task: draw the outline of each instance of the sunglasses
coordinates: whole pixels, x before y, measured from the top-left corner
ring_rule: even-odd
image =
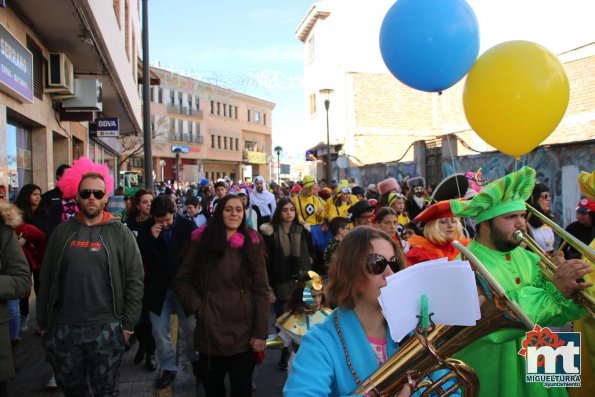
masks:
[[[93,196],[97,199],[101,199],[105,196],[105,192],[100,190],[86,189],[84,189],[78,192],[79,196],[83,199],[88,199],[93,193]]]
[[[399,269],[399,265],[396,256],[394,256],[388,260],[381,255],[377,254],[370,254],[369,257],[368,270],[370,274],[377,275],[383,274],[387,266],[390,266],[391,270],[396,273]]]

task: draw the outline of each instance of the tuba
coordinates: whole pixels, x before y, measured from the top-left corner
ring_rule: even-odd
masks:
[[[475,273],[480,297],[481,318],[475,326],[469,327],[438,324],[425,330],[418,327],[415,331],[415,335],[402,345],[397,352],[374,373],[357,387],[351,395],[366,394],[373,396],[394,396],[401,388],[412,380],[416,381],[417,385],[412,392],[424,388],[423,397],[437,391],[442,395],[448,395],[461,387],[465,396],[476,396],[479,392],[479,381],[473,369],[462,361],[449,358],[473,342],[493,332],[504,329],[531,330],[534,325],[517,303],[510,300],[501,286],[474,255],[464,246],[457,241],[452,242],[464,258],[468,259]],[[452,370],[446,376],[434,382],[424,379],[431,373],[440,369],[448,369]],[[445,392],[440,389],[445,382],[456,378],[457,382]]]

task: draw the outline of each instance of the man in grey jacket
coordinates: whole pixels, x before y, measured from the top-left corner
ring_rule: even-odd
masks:
[[[130,230],[104,210],[108,198],[104,179],[101,174],[92,172],[83,175],[78,187],[76,198],[80,211],[78,215],[56,227],[48,243],[40,277],[41,288],[37,303],[37,318],[40,329],[44,332],[43,344],[54,370],[57,383],[66,396],[89,395],[88,376],[93,395],[118,395],[119,370],[125,346],[140,315],[143,290],[143,269],[140,255],[134,236]]]

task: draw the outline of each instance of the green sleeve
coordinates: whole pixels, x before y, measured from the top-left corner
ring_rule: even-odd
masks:
[[[26,296],[31,288],[29,266],[16,235],[12,229],[7,226],[1,226],[0,233],[0,300],[4,301],[14,299],[19,299]]]

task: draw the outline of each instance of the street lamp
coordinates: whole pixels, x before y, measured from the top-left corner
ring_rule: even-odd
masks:
[[[173,150],[175,154],[176,162],[176,175],[175,182],[176,180],[176,185],[179,186],[180,176],[180,163],[179,165],[180,154],[182,151],[183,150],[178,147]]]
[[[281,146],[276,146],[274,149],[277,155],[278,164],[277,169],[278,167],[277,180],[278,178],[277,184],[280,185],[280,155],[283,150]]]
[[[326,121],[327,143],[327,167],[326,176],[327,182],[330,186],[332,180],[331,161],[330,139],[329,128],[329,118],[330,96],[333,94],[334,90],[329,88],[319,89],[320,94],[325,97],[324,101],[324,105],[326,110]]]

